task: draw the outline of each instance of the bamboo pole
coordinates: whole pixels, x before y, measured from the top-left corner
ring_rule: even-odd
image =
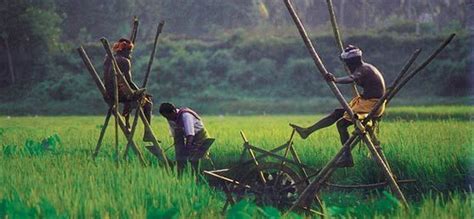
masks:
[[[293,139],[296,131],[297,130],[293,129],[289,139],[287,143],[287,148],[286,146],[285,151],[283,157],[286,158],[287,158],[289,152],[291,148],[293,143]],[[279,182],[282,174],[283,174],[283,171],[281,171],[284,168],[285,162],[283,159],[280,164],[280,172],[279,170],[275,179],[275,181],[273,187],[275,187],[280,186]]]
[[[311,55],[316,66],[324,78],[328,72],[324,66],[312,43],[307,34],[301,21],[295,11],[294,8],[289,0],[284,0],[284,2],[305,44]],[[290,209],[291,210],[298,206],[302,206],[307,203],[310,196],[311,203],[313,198],[311,197],[316,195],[321,183],[317,180],[315,180],[306,188],[296,202]],[[349,139],[343,147],[339,152],[320,172],[320,173],[317,175],[325,180],[331,175],[334,170],[334,165],[337,160],[342,154],[346,148],[351,148],[351,145],[355,139],[355,137]],[[333,81],[326,81],[328,85],[342,106],[349,115],[350,117],[358,127],[363,128],[358,120],[354,120],[354,114],[352,110],[346,101]],[[329,175],[326,177],[324,176]]]
[[[401,203],[405,209],[409,209],[408,203],[406,199],[396,181],[393,175],[379,154],[376,149],[369,137],[368,135],[364,135],[363,134],[362,139],[368,148],[377,163],[382,169],[385,176],[388,180],[393,192],[394,192],[396,197],[401,201]]]
[[[118,113],[119,103],[119,91],[118,85],[119,87],[118,80],[118,68],[115,64],[112,69],[113,69],[114,75],[114,102],[113,106],[114,114],[116,115],[120,114]],[[120,160],[119,155],[119,137],[118,132],[118,118],[119,117],[115,116],[115,156],[117,168],[119,165]]]
[[[285,144],[273,149],[261,154],[256,156],[257,161],[258,160],[267,157],[275,157],[272,155],[277,152],[286,148],[287,147],[287,143],[285,143]],[[317,171],[317,169],[307,165],[301,163],[301,161],[299,161],[299,163],[295,161],[296,162],[292,164],[298,165],[302,165],[303,168],[309,169],[313,171]],[[253,162],[253,160],[248,160],[244,162],[245,161],[243,161],[239,163],[240,164],[235,166],[240,166],[247,165]],[[293,146],[289,149],[292,154],[295,153]],[[292,153],[291,151],[293,151]],[[278,158],[277,156],[276,158]],[[299,157],[298,158],[299,160]]]
[[[145,129],[149,129],[147,130],[152,134],[153,138],[152,137],[152,142],[159,151],[162,156],[162,161],[164,162],[166,169],[170,169],[169,161],[168,160],[165,153],[161,147],[155,136],[151,127],[148,121],[147,120],[145,115],[141,107],[136,108],[139,112],[140,117],[145,127]]]
[[[111,112],[113,112],[115,117],[118,118],[118,122],[119,126],[121,129],[124,135],[128,138],[128,137],[130,134],[130,133],[127,128],[125,124],[125,123],[120,116],[120,114],[115,114],[117,112],[113,111]],[[132,148],[136,154],[137,154],[141,164],[144,166],[147,166],[147,163],[146,163],[144,158],[141,152],[138,147],[134,141],[132,141]]]
[[[391,101],[391,100],[407,82],[412,78],[419,72],[424,69],[427,65],[431,63],[431,62],[442,51],[452,40],[455,36],[456,34],[453,33],[444,41],[443,42],[424,62],[407,76],[401,83],[392,90],[394,90],[387,99],[387,103]]]
[[[330,183],[326,182],[325,184],[328,186],[336,188],[345,189],[372,189],[382,187],[384,187],[388,185],[388,182],[385,181],[383,182],[369,184],[353,185],[347,185]],[[397,180],[397,183],[400,184],[405,184],[412,183],[416,182],[416,180],[410,179],[406,180]]]
[[[330,19],[337,46],[338,46],[341,52],[344,52],[344,49],[342,40],[338,26],[337,21],[335,14],[333,5],[332,0],[326,0],[330,17]],[[354,96],[359,96],[360,94],[358,90],[357,89],[355,82],[353,82],[352,85],[352,92]],[[343,63],[344,67],[345,72],[346,70],[347,75],[351,75],[351,74],[350,70],[346,67],[345,63]]]
[[[104,85],[100,79],[87,54],[83,47],[81,45],[77,50],[85,65],[89,73],[93,79],[100,92],[105,99],[107,97],[106,90]],[[110,106],[103,126],[100,133],[99,138],[94,151],[93,154],[93,159],[95,159],[100,149],[104,135],[108,125],[113,108],[111,107]]]
[[[309,178],[309,176],[302,162],[292,144],[290,147],[290,153],[292,154],[293,158],[298,165],[297,165],[300,169],[302,173],[305,178],[306,183],[308,184],[310,183]]]
[[[300,165],[305,168],[312,169],[314,169],[309,166],[304,164],[301,164],[296,161],[289,159],[281,155],[275,154],[271,152],[249,144],[246,144],[245,147],[250,150],[253,150],[260,153],[264,154],[264,155],[272,157],[282,161],[296,165]]]
[[[290,150],[291,146],[293,143],[293,138],[296,131],[297,130],[293,129],[288,142],[287,143],[287,148],[286,146],[285,151],[283,157],[286,158],[287,158],[287,156]],[[283,159],[280,164],[280,167],[282,170],[285,164],[285,162]],[[275,183],[279,181],[280,174],[279,176],[278,174]]]
[[[265,176],[264,176],[262,171],[259,170],[259,163],[257,159],[256,158],[255,154],[252,149],[253,148],[251,147],[256,148],[250,145],[248,140],[243,131],[240,131],[241,137],[243,138],[244,142],[244,148],[247,149],[259,173],[259,176],[263,183],[266,184],[266,180]]]
[[[88,71],[88,72],[91,76],[100,92],[105,99],[107,96],[107,94],[106,89],[97,72],[93,66],[91,61],[90,61],[89,57],[86,52],[82,46],[80,46],[77,50],[83,61]]]
[[[144,81],[143,82],[142,88],[145,88],[147,84],[148,80],[151,70],[153,62],[155,55],[157,45],[159,36],[162,31],[163,27],[165,23],[164,21],[161,21],[158,26],[154,41],[153,49],[152,50],[147,68]]]
[[[92,156],[94,160],[97,156],[101,146],[103,138],[105,134],[110,118],[112,114],[112,109],[113,108],[109,107],[105,120],[100,133],[99,138]]]
[[[138,33],[139,21],[137,16],[135,16],[133,17],[132,28],[130,40],[133,44],[135,44],[137,35]]]
[[[405,75],[408,71],[411,66],[414,62],[421,52],[422,51],[421,49],[417,49],[412,55],[409,59],[408,61],[402,69],[401,71],[397,77],[388,88],[389,91],[394,89]]]
[[[124,152],[124,159],[126,159],[128,155],[129,148],[131,144],[131,141],[133,141],[133,137],[135,133],[137,125],[138,125],[139,112],[138,108],[142,106],[138,105],[136,110],[135,113],[134,119],[132,125],[132,126],[129,137],[127,139],[127,145]]]
[[[323,64],[312,43],[306,32],[302,23],[295,11],[293,6],[289,0],[284,0],[284,2],[289,11],[292,18],[297,27],[298,30],[317,68],[323,77],[329,73]],[[354,114],[347,102],[344,98],[334,82],[335,81],[326,81],[331,90],[334,94],[344,109],[349,115],[351,119],[354,118]]]
[[[311,203],[314,196],[316,196],[324,182],[329,178],[336,169],[335,164],[346,150],[349,148],[353,148],[352,145],[356,142],[357,135],[352,135],[346,142],[336,155],[320,170],[316,176],[314,181],[309,184],[301,194],[295,203],[288,211],[291,211],[297,208],[307,206]]]

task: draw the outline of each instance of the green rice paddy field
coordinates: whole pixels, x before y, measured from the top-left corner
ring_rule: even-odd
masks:
[[[136,158],[122,164],[117,168],[114,161],[113,126],[109,126],[102,150],[94,163],[91,158],[91,151],[96,143],[103,120],[102,116],[30,117],[14,117],[0,116],[0,218],[44,217],[49,218],[118,218],[190,218],[249,218],[308,217],[295,214],[284,215],[275,209],[243,201],[221,214],[225,199],[224,194],[201,179],[199,183],[189,174],[179,179],[174,173],[167,173],[150,153],[143,150],[151,166],[143,169]],[[469,106],[438,106],[434,107],[400,107],[390,109],[380,127],[379,135],[385,152],[396,175],[401,179],[416,179],[417,183],[401,186],[410,203],[410,211],[403,211],[387,188],[369,191],[323,190],[321,194],[328,217],[360,217],[429,218],[473,218],[473,198],[470,187],[473,180],[473,132],[471,119],[474,108]],[[291,133],[288,122],[309,125],[324,115],[258,115],[254,116],[204,116],[205,123],[212,136],[217,139],[210,152],[217,168],[229,167],[238,159],[243,143],[238,131],[243,130],[252,144],[269,150],[284,143]],[[321,168],[340,148],[336,127],[331,127],[315,133],[307,139],[295,138],[295,147],[304,163]],[[334,183],[372,183],[383,177],[363,146],[354,150],[356,167],[338,170],[330,180]],[[153,127],[164,147],[172,144],[164,119],[154,116]],[[138,128],[137,140],[141,138],[142,127]],[[126,140],[122,137],[120,141],[123,149]],[[168,150],[168,156],[173,158],[173,150]],[[209,168],[209,164],[205,161],[202,168]],[[142,149],[145,144],[138,140]],[[42,149],[48,144],[48,150]]]

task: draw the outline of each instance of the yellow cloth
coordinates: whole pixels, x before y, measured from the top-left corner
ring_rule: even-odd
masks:
[[[362,97],[358,96],[352,99],[349,104],[354,113],[358,115],[355,116],[359,116],[356,118],[365,118],[370,111],[371,111],[378,101],[379,100],[378,98],[364,99]],[[382,115],[384,111],[385,107],[385,102],[379,109],[374,117],[378,117]],[[348,113],[346,111],[343,116],[344,119],[351,121],[351,119]]]
[[[208,133],[206,128],[204,126],[203,129],[196,133],[194,139],[194,144],[197,148],[198,147],[202,146],[205,141],[210,138],[210,135]]]

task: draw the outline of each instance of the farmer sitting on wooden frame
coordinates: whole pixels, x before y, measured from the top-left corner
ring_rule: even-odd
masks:
[[[340,77],[336,78],[333,74],[330,73],[325,76],[325,80],[333,81],[340,84],[349,84],[354,82],[359,86],[363,88],[363,93],[359,96],[354,97],[349,104],[351,108],[357,116],[365,116],[370,112],[377,102],[385,93],[385,84],[384,79],[380,71],[374,66],[363,61],[362,58],[362,51],[355,46],[349,45],[340,56],[350,70],[351,74],[350,76]],[[318,130],[329,126],[337,122],[337,126],[342,144],[344,144],[349,138],[348,127],[353,124],[347,112],[342,108],[336,109],[330,114],[311,126],[306,128],[294,124],[290,124],[304,140],[309,136],[309,135]],[[350,150],[346,150],[336,164],[339,167],[352,167],[354,164]],[[382,115],[385,106],[381,106],[377,113],[376,117]]]
[[[125,118],[127,128],[130,129],[129,117],[132,110],[136,105],[138,97],[148,123],[151,125],[152,105],[151,95],[147,94],[143,95],[144,89],[139,89],[137,85],[132,81],[131,66],[131,53],[134,47],[133,43],[127,39],[121,38],[114,44],[112,49],[115,54],[115,58],[120,70],[126,78],[126,82],[122,80],[118,76],[118,81],[119,101],[124,103],[123,113],[122,113]],[[114,72],[112,68],[112,61],[110,57],[106,57],[104,63],[104,81],[109,100],[113,100],[114,94]],[[149,142],[153,140],[152,134],[146,129],[145,129],[143,141]],[[128,83],[133,90],[129,90],[125,83]]]

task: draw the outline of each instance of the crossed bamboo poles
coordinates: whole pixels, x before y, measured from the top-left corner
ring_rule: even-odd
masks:
[[[322,187],[337,168],[334,165],[346,149],[352,150],[357,142],[361,140],[365,143],[375,160],[382,170],[388,180],[392,190],[399,199],[404,207],[408,207],[407,202],[399,187],[384,155],[380,147],[374,145],[371,131],[374,131],[366,125],[373,119],[376,111],[385,103],[387,104],[409,80],[422,70],[448,45],[455,35],[453,33],[443,42],[433,54],[429,57],[417,68],[405,77],[408,70],[422,50],[417,50],[410,58],[396,79],[389,88],[385,95],[380,99],[373,109],[363,121],[354,118],[354,114],[338,88],[333,81],[326,81],[328,85],[342,106],[349,115],[354,123],[357,131],[347,140],[339,152],[319,172],[315,178],[303,192],[290,210],[297,208],[308,209]],[[132,128],[129,132],[118,111],[118,97],[117,82],[118,78],[126,81],[116,62],[107,40],[103,37],[101,41],[108,55],[112,60],[115,78],[114,85],[114,102],[107,102],[109,107],[93,157],[97,157],[111,115],[115,116],[115,141],[116,159],[119,163],[118,136],[118,128],[119,126],[128,141],[124,156],[126,158],[129,147],[137,154],[141,163],[146,166],[143,156],[133,139],[139,116],[146,127],[152,134],[153,132],[143,112],[142,105],[138,104]],[[324,76],[328,73],[306,32],[302,23],[289,0],[284,0],[292,18],[295,23],[302,38],[319,72]],[[103,96],[107,97],[105,87],[97,73],[82,45],[78,51],[92,77]],[[164,23],[162,22],[158,27],[154,45],[144,81],[142,87],[146,87],[154,57],[158,38]],[[331,0],[327,0],[334,32],[338,45],[342,50],[342,44],[336,22]],[[153,143],[158,149],[167,168],[169,166],[167,159],[158,141],[153,135]],[[131,41],[135,42],[136,36],[138,29],[138,19],[135,18],[131,37]],[[357,90],[353,89],[354,93],[358,94]]]
[[[111,116],[113,115],[115,119],[115,158],[118,166],[120,160],[118,142],[118,126],[120,128],[127,140],[127,144],[124,155],[126,159],[130,147],[134,151],[143,166],[148,166],[139,148],[133,139],[138,122],[139,116],[145,127],[152,136],[152,142],[155,149],[159,154],[158,158],[162,161],[168,170],[170,166],[168,160],[148,121],[145,116],[140,101],[143,96],[139,97],[136,101],[137,105],[133,124],[131,130],[129,130],[118,111],[119,104],[118,91],[118,82],[119,77],[123,81],[127,81],[120,69],[110,48],[109,41],[105,38],[101,38],[101,42],[107,55],[111,60],[112,64],[112,68],[114,75],[114,96],[113,101],[106,101],[109,107],[104,123],[101,130],[97,144],[93,153],[93,159],[95,159],[99,151]],[[81,45],[77,50],[83,61],[87,69],[104,99],[109,99],[104,85],[83,47]],[[142,88],[146,88],[154,58],[158,40],[160,34],[164,25],[164,20],[158,25],[153,48],[147,68]],[[133,22],[133,26],[130,41],[134,43],[138,32],[139,21],[135,16]],[[127,95],[133,95],[135,88],[132,89],[128,83],[123,83],[126,85]]]
[[[380,107],[387,101],[387,103],[392,99],[405,84],[425,67],[449,44],[456,34],[451,34],[438,48],[433,54],[429,57],[417,68],[404,78],[405,74],[421,51],[417,50],[412,56],[390,88],[388,92],[380,99],[372,110],[365,119],[361,121],[355,118],[352,110],[336,85],[333,81],[326,81],[328,85],[342,106],[349,115],[355,126],[356,131],[344,144],[343,146],[333,159],[328,162],[320,171],[316,176],[314,181],[310,183],[308,187],[304,190],[294,205],[290,209],[290,211],[299,208],[308,209],[322,187],[338,167],[334,167],[336,162],[346,149],[352,150],[358,141],[362,140],[368,148],[370,152],[388,180],[393,192],[400,201],[404,208],[408,208],[408,204],[395,179],[395,177],[391,171],[380,147],[381,146],[375,146],[371,137],[374,133],[370,133],[371,128],[367,127],[368,122],[373,119]],[[289,0],[283,0],[319,72],[324,76],[329,73],[326,69],[307,34],[305,29],[293,6]],[[338,32],[331,0],[327,0],[333,26],[333,29],[340,46],[342,45]]]

